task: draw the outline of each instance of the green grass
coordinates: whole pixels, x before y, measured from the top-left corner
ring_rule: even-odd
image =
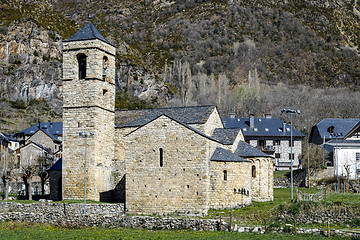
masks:
[[[311,239],[326,239],[322,236],[309,235],[303,234],[299,235],[277,234],[268,234],[262,235],[254,233],[238,233],[201,231],[181,230],[150,230],[128,229],[121,228],[115,229],[108,229],[99,227],[95,228],[88,228],[74,229],[55,227],[48,225],[12,222],[4,222],[0,224],[0,239],[10,239],[14,240],[21,239],[190,239],[205,239],[209,240],[216,239],[260,239],[258,240],[276,239],[280,240],[284,239]],[[345,239],[347,238],[333,237],[328,239]]]
[[[342,194],[335,194],[330,197],[323,200],[321,202],[327,203],[338,204],[358,204],[360,208],[360,193],[344,193]]]
[[[277,171],[274,171],[274,178],[286,178],[288,177],[287,175],[291,172],[288,170],[281,170]]]

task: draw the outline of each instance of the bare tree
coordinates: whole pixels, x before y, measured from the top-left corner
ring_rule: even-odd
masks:
[[[4,195],[4,199],[8,199],[9,187],[9,183],[11,180],[13,176],[13,171],[17,166],[18,160],[17,162],[17,157],[13,154],[7,152],[4,154],[2,154],[1,163],[1,178],[3,183]]]
[[[323,159],[323,158],[327,158],[328,153],[326,151],[322,146],[318,145],[313,145],[303,144],[302,153],[300,156],[300,160],[301,159],[304,166],[305,167],[307,167],[307,159],[309,155],[309,160],[310,168],[314,169],[318,169],[326,165]]]
[[[28,200],[32,200],[32,178],[35,173],[37,170],[38,166],[31,156],[27,164],[25,164],[21,166],[22,176],[23,181],[25,185],[26,191],[26,195]]]
[[[41,194],[44,195],[45,193],[45,183],[48,179],[49,177],[47,169],[50,167],[54,159],[53,154],[50,154],[46,156],[40,156],[37,160],[38,165],[37,170],[37,175],[40,177],[41,181]]]

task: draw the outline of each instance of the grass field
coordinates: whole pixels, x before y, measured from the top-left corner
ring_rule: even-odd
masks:
[[[0,239],[9,239],[14,240],[21,239],[123,239],[121,240],[130,239],[182,239],[193,240],[204,239],[208,240],[217,239],[227,240],[236,239],[241,239],[245,240],[250,239],[268,240],[273,239],[281,240],[290,239],[298,240],[303,239],[315,240],[320,239],[351,239],[336,237],[327,238],[317,235],[318,236],[303,234],[296,235],[282,234],[267,234],[245,233],[214,232],[202,231],[197,232],[188,230],[161,230],[155,231],[151,230],[125,229],[122,228],[118,229],[92,228],[72,229],[56,227],[45,225],[34,224],[26,223],[4,222],[0,224]]]

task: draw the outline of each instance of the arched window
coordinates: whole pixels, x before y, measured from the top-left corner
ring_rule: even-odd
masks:
[[[255,179],[256,175],[256,166],[253,165],[252,168],[252,177],[254,177]]]
[[[163,167],[163,149],[161,148],[159,149],[160,155],[160,167]]]
[[[107,74],[108,63],[109,63],[107,56],[104,56],[103,59],[103,71],[102,76],[105,81],[105,78]]]
[[[228,176],[227,175],[227,170],[225,170],[223,171],[224,181],[227,181]]]
[[[79,79],[85,79],[86,75],[86,58],[87,58],[85,54],[78,54],[77,57],[78,65]]]

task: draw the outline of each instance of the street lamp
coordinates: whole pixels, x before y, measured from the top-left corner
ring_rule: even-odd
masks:
[[[338,157],[338,138],[339,138],[343,135],[340,133],[334,133],[330,135],[333,137],[335,137],[335,145],[336,143],[335,151],[333,151],[333,154],[335,154],[336,170],[336,191],[338,194],[339,181],[339,177],[338,179],[339,174],[339,170]]]
[[[87,165],[87,139],[90,135],[90,137],[94,136],[94,133],[87,133],[86,131],[84,132],[79,132],[79,136],[85,138],[85,158],[84,175],[84,206],[83,213],[85,217],[86,211],[86,181]]]
[[[293,142],[292,125],[292,115],[295,114],[300,114],[300,110],[284,109],[283,110],[282,108],[281,113],[290,114],[291,120],[291,122],[290,126],[291,126],[290,130],[291,140],[290,139],[291,145],[290,143],[291,148],[291,152],[290,156],[291,162],[291,202],[293,202]]]

